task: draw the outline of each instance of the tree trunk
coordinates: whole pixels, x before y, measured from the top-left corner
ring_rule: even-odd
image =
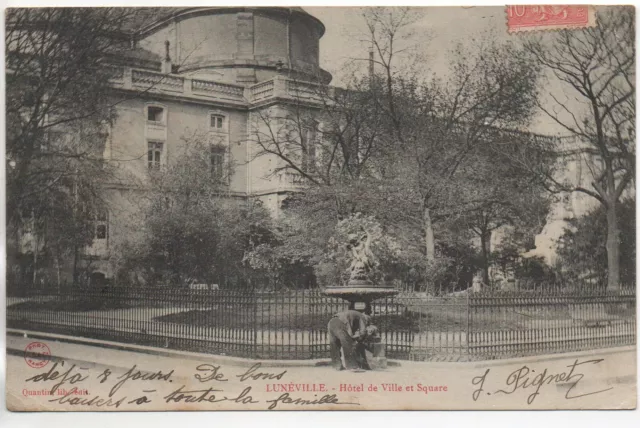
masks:
[[[38,243],[37,236],[34,230],[33,239],[34,244],[33,253],[33,267],[32,284],[35,289],[37,286],[37,282],[38,260]]]
[[[607,289],[609,291],[614,291],[619,289],[620,285],[619,277],[620,279],[619,240],[619,228],[617,222],[617,205],[615,201],[609,203],[607,210],[607,238],[606,242],[608,274]]]
[[[32,285],[35,289],[37,286],[37,281],[38,259],[38,252],[39,248],[38,235],[36,227],[35,215],[32,210],[31,224],[32,230],[33,254],[33,268],[32,281]]]
[[[426,248],[426,258],[429,263],[435,260],[435,242],[432,222],[429,208],[423,208],[423,222],[424,236]]]
[[[61,292],[61,276],[60,255],[60,251],[58,250],[55,258],[56,262],[57,283],[57,289],[59,295]]]
[[[483,282],[485,286],[490,286],[489,264],[491,235],[491,231],[484,231],[480,234],[481,246],[482,263],[483,275]]]
[[[73,257],[72,278],[72,282],[75,288],[78,284],[78,262],[79,254],[78,247],[77,243],[74,243]]]

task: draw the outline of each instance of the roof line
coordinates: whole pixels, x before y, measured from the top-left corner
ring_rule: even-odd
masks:
[[[264,11],[273,12],[281,14],[298,14],[314,22],[320,30],[320,38],[324,35],[326,28],[322,22],[317,18],[301,8],[299,9],[288,7],[193,7],[191,8],[177,8],[176,12],[170,14],[161,18],[142,28],[133,33],[137,36],[144,36],[163,28],[171,22],[176,19],[187,17],[191,15],[204,15],[213,12],[228,12],[226,13],[245,11]]]

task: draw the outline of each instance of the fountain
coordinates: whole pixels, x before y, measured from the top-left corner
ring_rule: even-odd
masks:
[[[371,280],[372,274],[376,266],[375,258],[371,250],[371,236],[362,226],[359,233],[348,234],[348,243],[346,247],[351,260],[348,270],[349,280],[343,285],[327,287],[323,290],[323,294],[334,297],[339,297],[348,301],[353,309],[362,311],[374,300],[395,295],[399,291],[392,287],[376,284]],[[370,365],[374,368],[386,368],[385,347],[379,336],[370,345],[371,358]]]
[[[353,304],[362,303],[367,304],[374,300],[384,297],[396,295],[399,291],[392,287],[374,284],[370,277],[375,267],[375,258],[371,250],[371,237],[363,227],[360,234],[349,234],[349,241],[346,247],[351,257],[351,262],[348,269],[349,279],[344,285],[326,287],[323,292],[325,295],[342,298]]]

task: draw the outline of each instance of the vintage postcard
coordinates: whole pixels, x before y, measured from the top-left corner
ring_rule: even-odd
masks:
[[[637,404],[635,182],[635,8],[624,6],[558,5],[491,7],[275,7],[13,8],[5,9],[6,119],[5,169],[6,221],[7,408],[12,411],[345,410],[635,409]]]

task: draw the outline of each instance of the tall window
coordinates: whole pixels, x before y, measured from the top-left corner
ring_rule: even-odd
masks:
[[[148,142],[148,170],[155,169],[159,169],[163,162],[163,143],[159,142]]]
[[[213,178],[219,180],[224,177],[224,172],[225,148],[222,146],[216,145],[211,147],[210,158],[211,174]]]
[[[210,129],[219,131],[224,129],[225,123],[225,117],[221,115],[217,114],[211,114],[210,117]]]
[[[148,106],[147,109],[147,121],[161,124],[159,123],[164,123],[164,108],[156,106]]]
[[[94,239],[97,240],[108,240],[108,211],[100,211],[96,216],[95,222]]]
[[[308,171],[312,170],[315,166],[316,158],[316,148],[317,140],[316,123],[314,126],[307,129],[303,131],[301,138],[302,158],[302,171]]]

